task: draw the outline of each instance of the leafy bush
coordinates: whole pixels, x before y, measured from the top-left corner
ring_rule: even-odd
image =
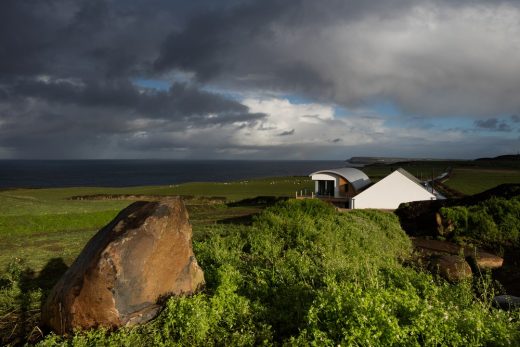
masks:
[[[441,233],[441,234],[446,236],[453,232],[454,236],[459,236],[467,234],[468,230],[468,209],[464,206],[456,206],[449,208],[444,207],[440,209],[440,213],[444,221],[448,221],[448,224]]]
[[[387,272],[381,272],[379,278],[380,282],[379,286],[361,286],[352,282],[330,282],[327,287],[320,290],[316,299],[309,311],[307,326],[297,338],[292,338],[293,343],[300,345],[311,343],[317,345],[338,345],[409,346],[428,345],[473,346],[493,344],[498,345],[514,345],[519,338],[517,324],[509,322],[510,316],[506,313],[490,309],[487,301],[475,301],[471,286],[468,282],[454,286],[446,284],[434,285],[430,276],[426,274],[419,274],[410,269],[402,268]]]
[[[435,282],[431,276],[402,266],[400,261],[410,254],[410,241],[400,227],[395,214],[375,211],[353,211],[338,214],[330,206],[315,200],[291,200],[267,209],[255,219],[252,226],[216,226],[194,241],[195,254],[205,272],[207,286],[204,292],[188,297],[171,298],[157,319],[142,326],[110,333],[103,330],[79,333],[67,340],[51,334],[40,344],[46,346],[59,344],[75,346],[108,345],[210,346],[219,345],[266,345],[277,344],[300,345],[454,345],[516,345],[520,343],[518,313],[500,312],[489,305],[492,292],[483,297],[475,297],[470,283],[455,285]]]
[[[467,207],[461,206],[457,206],[446,208],[441,208],[440,212],[443,218],[452,226],[453,236],[461,236],[468,237],[479,243],[491,248],[499,250],[503,247],[516,243],[519,239],[520,231],[520,226],[518,222],[520,219],[520,197],[509,199],[493,197],[476,205]]]

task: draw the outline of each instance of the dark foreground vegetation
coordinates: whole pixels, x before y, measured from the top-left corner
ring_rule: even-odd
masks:
[[[499,282],[503,292],[520,297],[520,184],[503,184],[492,189],[470,196],[459,199],[450,199],[441,201],[425,202],[416,202],[402,205],[396,212],[400,219],[402,226],[408,234],[422,238],[426,238],[449,241],[464,247],[466,251],[466,259],[471,264],[474,259],[467,252],[478,248],[503,257],[503,263],[501,267],[493,270],[492,277]]]
[[[520,184],[504,184],[475,195],[462,198],[432,201],[423,201],[404,204],[396,211],[404,228],[408,234],[420,236],[431,236],[448,240],[463,244],[471,244],[488,249],[502,256],[506,250],[515,249],[520,250],[519,244],[520,228]]]
[[[163,345],[167,346],[212,345],[266,345],[277,344],[300,345],[374,345],[383,346],[448,345],[452,346],[503,345],[518,345],[520,341],[520,313],[497,310],[492,307],[493,285],[486,276],[456,284],[450,284],[405,264],[411,252],[410,242],[394,214],[375,211],[355,211],[340,214],[329,206],[316,200],[289,200],[268,208],[254,218],[251,224],[219,224],[205,227],[195,234],[194,251],[205,273],[207,284],[203,292],[190,297],[170,298],[158,318],[143,326],[111,332],[101,330],[79,333],[67,338],[48,335],[38,343],[43,346],[58,345],[80,346],[101,345]],[[0,308],[2,313],[9,312],[9,306],[24,300],[28,306],[42,298],[42,290],[23,291],[25,273],[13,264],[2,280]]]
[[[520,225],[519,226],[520,208],[520,195],[509,199],[498,197],[494,197],[471,206],[461,206],[445,207],[441,208],[440,213],[441,218],[448,221],[447,225],[441,227],[441,232],[445,235],[462,241],[466,239],[473,240],[481,245],[491,248],[503,253],[503,247],[514,247],[518,244]]]

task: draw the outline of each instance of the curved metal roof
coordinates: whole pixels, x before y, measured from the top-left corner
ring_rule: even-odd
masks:
[[[349,167],[345,167],[341,168],[331,169],[317,171],[309,175],[310,176],[317,174],[335,174],[341,176],[351,183],[353,187],[357,190],[361,189],[365,187],[371,183],[370,179],[365,173],[358,169]]]

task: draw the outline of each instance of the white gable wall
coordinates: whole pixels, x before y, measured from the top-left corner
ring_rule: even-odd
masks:
[[[424,188],[411,180],[407,177],[398,171],[394,172],[352,198],[351,208],[358,209],[368,208],[391,209],[396,209],[401,203],[415,201],[436,199],[434,195],[429,192]]]

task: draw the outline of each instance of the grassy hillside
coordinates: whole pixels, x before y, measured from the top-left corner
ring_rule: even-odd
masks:
[[[70,341],[49,335],[41,344],[94,345],[240,345],[285,343],[296,345],[513,345],[518,342],[519,313],[504,313],[489,307],[493,292],[490,283],[482,280],[456,285],[438,282],[431,276],[402,265],[410,249],[410,244],[393,214],[373,211],[356,211],[340,214],[317,201],[290,201],[264,211],[266,199],[254,199],[259,196],[293,196],[295,191],[312,190],[313,184],[307,177],[288,177],[224,183],[194,183],[172,186],[117,188],[22,189],[0,191],[0,341],[22,342],[25,337],[39,338],[37,323],[40,300],[76,256],[90,237],[133,200],[166,195],[184,195],[193,227],[196,254],[205,271],[208,285],[204,292],[189,298],[171,299],[160,317],[148,325],[111,334],[100,331],[77,335]],[[481,173],[488,169],[482,167],[460,168],[454,170],[453,182],[465,175],[480,178],[480,188],[488,181]],[[378,167],[365,170],[374,179],[389,173],[390,167]],[[101,195],[124,196],[120,199],[70,199],[79,196]],[[513,176],[494,175],[494,182],[515,180],[518,172],[510,168]],[[405,169],[415,174],[414,169],[428,171],[429,167],[413,164]],[[446,163],[435,163],[440,173]],[[469,180],[462,179],[462,190]]]
[[[293,196],[296,191],[312,191],[313,184],[308,177],[281,177],[221,183],[190,183],[178,185],[117,188],[94,188],[20,189],[0,191],[0,235],[4,241],[0,243],[0,267],[15,257],[28,258],[34,269],[40,269],[50,257],[59,256],[70,262],[93,233],[108,222],[123,208],[129,204],[131,200],[70,200],[73,196],[110,195],[158,196],[167,195],[182,195],[196,198],[187,200],[195,227],[254,212],[251,207],[229,206],[221,203],[218,208],[196,200],[202,197],[222,197],[225,202],[238,201],[259,196]],[[418,177],[424,178],[441,173],[453,167],[452,176],[444,183],[449,187],[466,194],[479,192],[500,183],[520,182],[520,169],[516,161],[478,160],[480,161],[435,161],[411,162],[380,166],[370,166],[363,169],[373,180],[378,180],[398,167],[402,167]]]
[[[520,343],[518,313],[509,313],[491,308],[489,299],[492,294],[485,282],[465,283],[454,285],[436,281],[429,275],[401,265],[410,252],[410,243],[393,214],[375,211],[355,211],[348,213],[337,213],[329,206],[315,200],[298,201],[292,200],[267,209],[256,218],[251,226],[239,225],[216,225],[195,236],[194,247],[198,259],[205,272],[207,286],[204,291],[191,297],[171,298],[158,318],[148,324],[111,333],[100,330],[77,334],[67,341],[52,334],[40,342],[42,346],[65,345],[79,346],[106,345],[157,345],[161,346],[266,345],[278,344],[297,345],[429,346],[440,345],[460,346],[513,345]]]

